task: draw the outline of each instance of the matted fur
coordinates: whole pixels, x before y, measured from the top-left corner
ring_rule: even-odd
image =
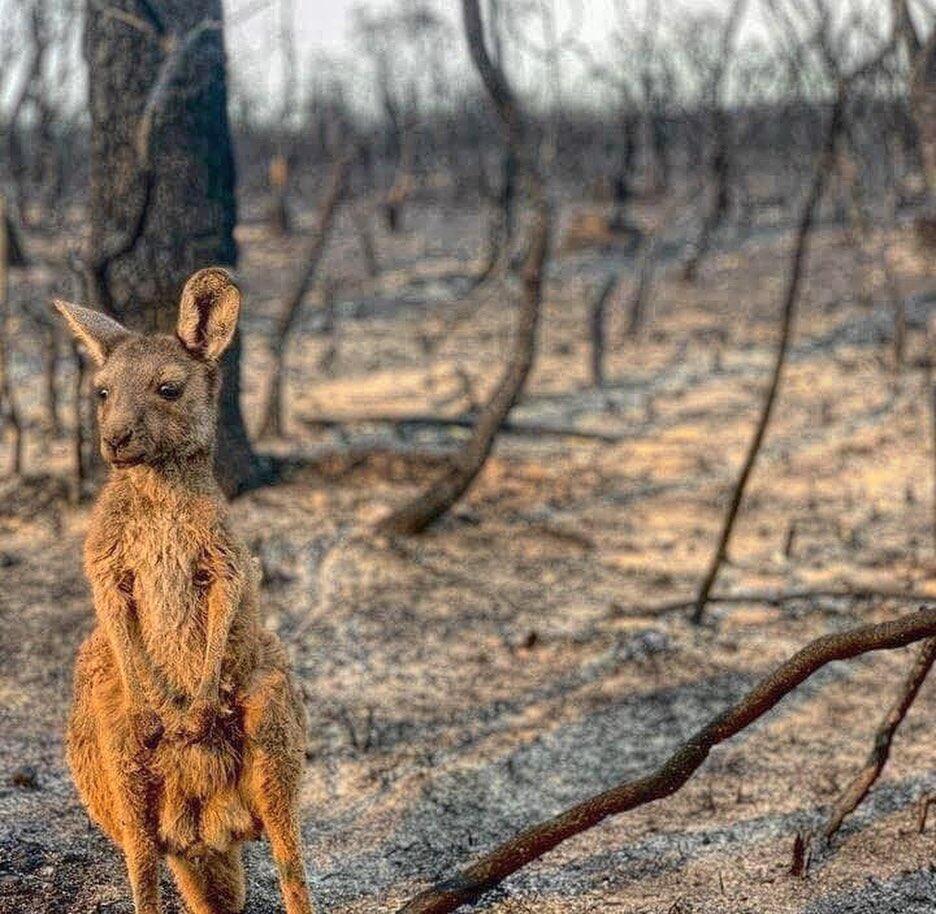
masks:
[[[124,852],[137,914],[158,914],[158,866],[164,857],[192,914],[233,914],[246,904],[240,844],[266,832],[278,867],[287,914],[309,914],[311,908],[302,857],[297,805],[304,756],[305,714],[292,684],[283,645],[260,625],[257,609],[259,566],[229,527],[224,499],[212,476],[219,358],[233,336],[241,297],[225,271],[213,269],[194,274],[183,292],[178,336],[141,336],[109,319],[61,301],[55,305],[100,366],[96,376],[102,453],[113,469],[93,511],[85,547],[85,569],[92,587],[97,625],[78,652],[67,744],[68,761],[81,796],[92,818]]]

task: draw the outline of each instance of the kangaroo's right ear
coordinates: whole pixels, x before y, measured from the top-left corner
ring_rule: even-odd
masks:
[[[241,293],[227,270],[216,267],[208,267],[195,272],[186,282],[181,295],[176,335],[188,351],[197,358],[215,361],[219,359],[234,338],[241,302]]]
[[[66,321],[77,341],[84,346],[92,358],[99,366],[103,364],[109,355],[118,344],[131,336],[131,332],[118,322],[103,313],[76,305],[59,299],[53,299],[52,305]]]

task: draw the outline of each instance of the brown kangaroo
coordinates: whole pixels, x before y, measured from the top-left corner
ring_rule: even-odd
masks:
[[[246,905],[241,844],[266,832],[277,865],[287,914],[308,914],[312,910],[304,870],[297,806],[304,755],[305,714],[290,678],[287,656],[279,640],[260,625],[257,609],[259,573],[244,545],[230,530],[223,497],[212,474],[220,358],[234,336],[241,295],[226,271],[210,267],[193,275],[183,287],[176,336],[135,334],[101,313],[57,300],[54,304],[97,365],[95,381],[102,454],[113,469],[94,509],[85,546],[85,571],[91,583],[97,624],[78,654],[67,743],[68,760],[79,791],[93,819],[124,852],[137,914],[158,914],[159,861],[165,857],[191,914],[233,914]]]

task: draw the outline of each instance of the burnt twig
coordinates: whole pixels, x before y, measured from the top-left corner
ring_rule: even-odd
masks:
[[[892,741],[896,732],[912,705],[936,658],[936,639],[930,639],[921,644],[910,669],[894,702],[883,718],[875,734],[873,744],[864,766],[834,803],[827,822],[822,831],[823,838],[828,842],[836,834],[845,818],[859,805],[880,775],[888,760]]]

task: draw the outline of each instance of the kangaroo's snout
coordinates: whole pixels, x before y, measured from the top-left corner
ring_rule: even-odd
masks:
[[[104,440],[107,447],[116,454],[130,443],[133,437],[133,428],[125,428],[104,436]]]

